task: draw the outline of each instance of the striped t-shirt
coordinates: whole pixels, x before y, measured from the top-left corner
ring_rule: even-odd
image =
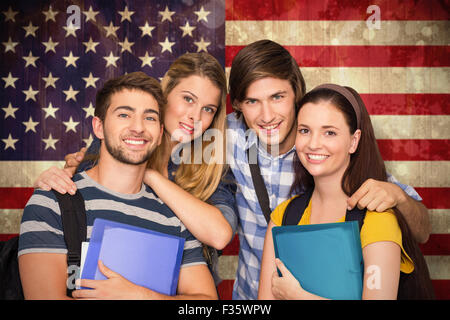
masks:
[[[139,193],[133,194],[123,194],[110,190],[99,184],[88,176],[85,171],[75,175],[73,179],[85,201],[87,229],[87,241],[91,236],[94,219],[100,218],[128,224],[184,238],[185,242],[182,263],[182,267],[200,264],[205,264],[201,244],[185,227],[175,215],[156,195],[149,187],[143,184]],[[19,249],[18,255],[38,252],[67,254],[67,248],[64,240],[60,208],[53,192],[36,189],[29,200],[24,210],[20,228]]]

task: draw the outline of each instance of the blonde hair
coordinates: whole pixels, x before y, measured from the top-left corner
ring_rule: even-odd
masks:
[[[177,86],[181,79],[194,75],[208,78],[217,88],[221,90],[221,96],[218,109],[209,128],[219,130],[222,134],[224,141],[217,144],[223,148],[220,152],[214,150],[212,154],[212,159],[206,163],[202,156],[202,160],[200,164],[194,163],[194,141],[190,141],[191,147],[191,163],[186,163],[182,162],[179,166],[175,174],[175,182],[182,188],[202,201],[206,201],[213,193],[216,189],[223,175],[224,170],[225,156],[226,102],[226,95],[227,91],[225,74],[222,67],[214,57],[204,52],[199,53],[186,53],[174,61],[165,75],[161,83],[166,100],[172,90]],[[167,152],[171,152],[171,142],[169,133],[164,131],[161,145],[157,148],[148,162],[150,167],[164,173],[167,164],[163,163]],[[203,141],[203,134],[196,139],[201,139],[202,151],[215,141]]]

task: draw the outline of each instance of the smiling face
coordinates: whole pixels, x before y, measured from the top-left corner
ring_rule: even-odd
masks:
[[[279,148],[279,153],[282,154],[288,151],[293,147],[295,139],[295,106],[294,108],[295,94],[289,81],[270,77],[255,80],[248,88],[245,99],[239,104],[239,108],[243,115],[246,123],[249,128],[255,130],[258,136],[268,147],[269,151],[276,146]]]
[[[165,110],[164,123],[165,130],[168,132],[172,140],[185,143],[190,141],[200,136],[211,124],[220,105],[221,91],[208,78],[196,75],[193,75],[186,78],[181,79],[179,83],[171,90],[167,98],[167,105]]]
[[[113,94],[103,122],[96,116],[93,120],[93,124],[94,132],[99,139],[104,139],[105,148],[110,155],[115,159],[123,163],[137,165],[141,164],[147,161],[154,150],[160,143],[161,139],[162,129],[159,119],[159,110],[158,103],[151,94],[140,90],[134,90],[124,89]]]
[[[326,101],[320,101],[317,103],[306,103],[300,110],[297,118],[298,126],[297,134],[295,142],[297,154],[302,164],[306,169],[314,178],[329,177],[335,177],[340,180],[349,164],[350,160],[350,155],[356,151],[360,136],[361,130],[356,130],[354,134],[350,134],[350,129],[342,112],[333,105]]]

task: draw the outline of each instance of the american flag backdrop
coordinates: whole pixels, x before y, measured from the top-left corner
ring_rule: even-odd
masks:
[[[421,246],[430,270],[437,297],[450,300],[450,108],[447,102],[450,91],[450,9],[449,1],[425,0],[330,0],[326,1],[304,0],[259,1],[255,0],[111,1],[15,1],[0,2],[0,142],[0,237],[3,241],[18,233],[22,209],[33,192],[32,183],[41,171],[54,164],[60,165],[64,155],[90,143],[93,134],[90,129],[96,90],[109,78],[128,72],[141,70],[156,78],[162,77],[172,61],[185,52],[208,51],[223,64],[228,75],[233,57],[244,46],[254,41],[267,38],[284,45],[296,59],[302,70],[308,90],[326,81],[351,86],[361,93],[371,115],[379,145],[389,171],[401,182],[414,186],[429,209],[433,232],[428,242]],[[238,241],[236,236],[220,258],[220,273],[225,280],[219,285],[220,298],[229,299],[237,265]],[[80,15],[77,22],[77,7]]]

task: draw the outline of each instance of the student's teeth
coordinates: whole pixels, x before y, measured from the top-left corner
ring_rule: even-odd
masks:
[[[189,131],[193,131],[191,130],[193,129],[183,124],[180,124],[182,127]]]
[[[278,125],[279,124],[274,124],[276,125],[268,126],[262,127],[267,130],[271,130],[277,127]]]
[[[139,145],[144,144],[144,141],[142,140],[136,141],[138,140],[125,140],[126,143],[130,144]]]
[[[308,157],[313,160],[322,160],[328,157],[325,155],[315,155],[309,154]]]

